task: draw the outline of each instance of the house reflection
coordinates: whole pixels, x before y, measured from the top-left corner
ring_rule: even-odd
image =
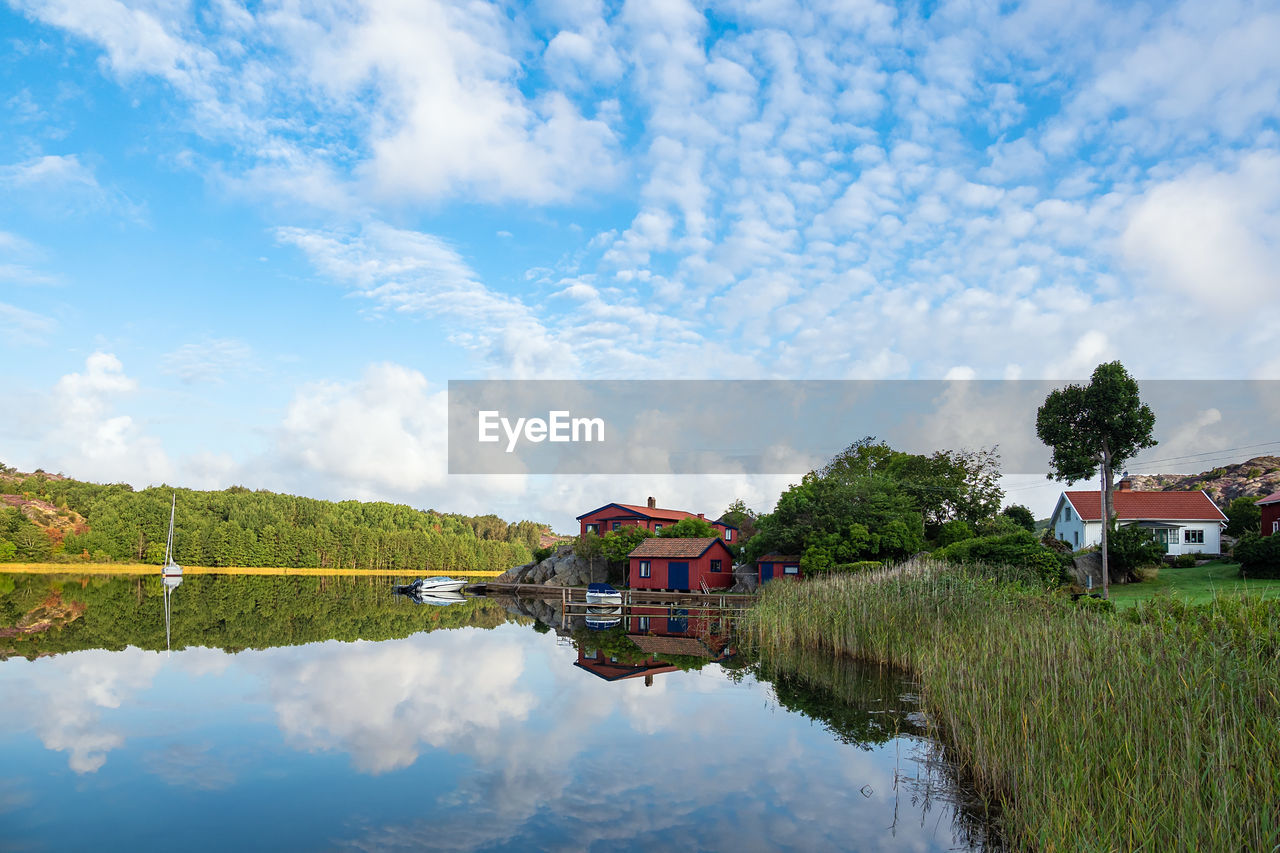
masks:
[[[654,675],[699,668],[707,663],[727,661],[734,653],[727,627],[728,621],[720,612],[665,606],[635,606],[627,609],[627,614],[618,625],[606,632],[599,631],[576,638],[578,655],[574,665],[606,681],[618,681],[642,677],[646,686],[652,686]]]

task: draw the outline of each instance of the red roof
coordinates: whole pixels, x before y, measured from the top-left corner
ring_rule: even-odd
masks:
[[[1114,507],[1117,520],[1222,521],[1227,518],[1203,491],[1146,492],[1142,491],[1118,490],[1113,493]],[[1065,491],[1065,495],[1081,518],[1086,521],[1100,521],[1102,516],[1100,492],[1095,490],[1085,491]]]
[[[699,558],[718,542],[723,545],[723,541],[718,537],[698,538],[669,538],[656,537],[643,540],[633,551],[629,553],[629,557],[690,558]]]
[[[782,562],[786,563],[791,562],[800,563],[801,556],[781,555],[774,553],[769,553],[758,558],[757,562]]]
[[[1266,497],[1260,499],[1256,501],[1256,505],[1270,504],[1280,502],[1280,492],[1277,492]]]

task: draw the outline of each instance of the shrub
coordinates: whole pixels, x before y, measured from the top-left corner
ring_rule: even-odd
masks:
[[[1280,534],[1264,537],[1257,534],[1248,534],[1241,539],[1234,549],[1234,557],[1241,562],[1241,575],[1248,578],[1280,578]]]
[[[1085,611],[1106,614],[1114,614],[1116,611],[1115,605],[1113,601],[1092,595],[1084,595],[1076,600],[1078,608]]]
[[[1171,564],[1172,566],[1178,568],[1191,568],[1195,566],[1197,562],[1196,554],[1186,553],[1175,556]]]
[[[944,547],[975,536],[973,529],[967,522],[962,520],[951,520],[941,526],[937,537],[938,547]]]
[[[1135,577],[1138,568],[1162,562],[1164,550],[1155,540],[1151,531],[1131,525],[1115,529],[1108,537],[1109,572]]]
[[[549,546],[536,549],[533,553],[533,561],[539,563],[548,558],[555,550],[554,546]]]
[[[1058,586],[1067,580],[1065,565],[1070,555],[1059,555],[1042,546],[1033,533],[1019,529],[1013,532],[993,536],[977,537],[958,542],[934,552],[935,556],[952,562],[965,563],[987,563],[997,565],[1027,566],[1033,568],[1046,583],[1052,586]]]

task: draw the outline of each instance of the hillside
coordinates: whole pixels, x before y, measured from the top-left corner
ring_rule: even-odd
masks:
[[[1219,506],[1225,508],[1236,496],[1261,497],[1280,491],[1280,456],[1269,455],[1256,457],[1244,462],[1220,467],[1194,475],[1173,474],[1135,475],[1131,477],[1134,489],[1146,491],[1187,491],[1203,489]]]
[[[0,561],[30,562],[87,560],[162,563],[172,494],[176,493],[175,560],[186,565],[304,567],[456,572],[503,570],[527,561],[549,532],[548,525],[528,521],[509,523],[494,515],[464,516],[381,502],[325,501],[236,486],[219,492],[162,487],[139,490],[125,484],[94,484],[44,472],[24,473],[0,466]]]

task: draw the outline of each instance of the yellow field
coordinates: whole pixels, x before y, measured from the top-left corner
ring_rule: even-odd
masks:
[[[306,576],[439,576],[449,573],[437,571],[424,572],[314,568],[261,567],[217,567],[183,566],[183,575],[283,575]],[[93,574],[148,575],[158,572],[160,566],[147,564],[101,563],[0,563],[0,573],[47,574]],[[459,577],[495,577],[503,573],[495,571],[476,571],[458,574]]]

